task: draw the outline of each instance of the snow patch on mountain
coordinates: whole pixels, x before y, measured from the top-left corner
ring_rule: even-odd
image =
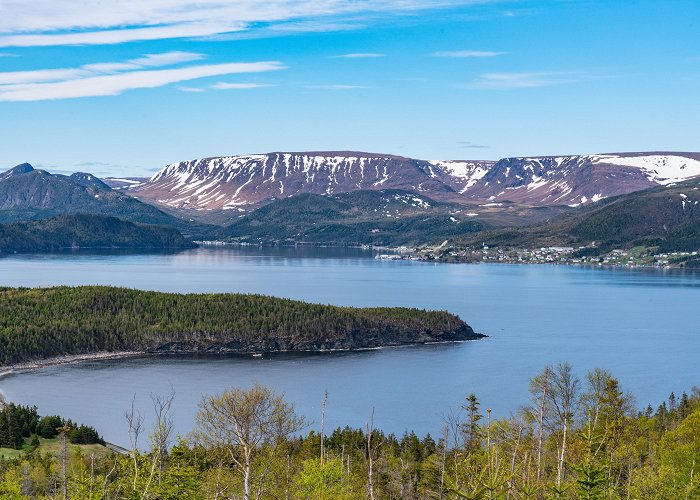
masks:
[[[535,206],[562,205],[577,206],[596,202],[604,198],[649,188],[661,184],[666,185],[700,175],[700,153],[634,153],[506,158],[498,161],[446,160],[420,160],[391,155],[351,152],[271,153],[198,159],[168,165],[142,184],[122,184],[133,195],[175,208],[247,211],[279,199],[302,193],[333,194],[363,190],[397,189],[427,196],[438,201],[460,203],[507,202]]]
[[[428,160],[429,164],[436,167],[451,176],[464,181],[459,192],[463,194],[487,174],[495,162],[487,161],[471,161],[449,160]]]
[[[700,161],[695,159],[682,156],[672,155],[619,156],[609,155],[602,155],[594,157],[594,163],[606,163],[615,165],[628,166],[638,168],[646,174],[648,179],[656,183],[664,185],[681,181],[696,176],[700,176]]]

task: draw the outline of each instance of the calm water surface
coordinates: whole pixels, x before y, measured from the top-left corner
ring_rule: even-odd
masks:
[[[678,393],[700,384],[700,329],[697,318],[700,295],[700,274],[688,272],[592,269],[560,266],[454,265],[374,260],[370,251],[329,249],[237,250],[199,249],[172,255],[87,255],[13,256],[0,259],[0,286],[29,286],[103,284],[176,292],[253,292],[333,304],[361,306],[411,306],[452,311],[490,338],[476,342],[318,355],[281,355],[258,359],[243,357],[162,357],[83,363],[1,378],[0,388],[12,401],[37,405],[41,414],[60,414],[96,426],[110,442],[125,443],[127,439],[123,414],[134,396],[143,414],[149,414],[149,394],[175,391],[176,430],[185,434],[193,426],[193,416],[202,393],[215,393],[232,386],[249,386],[257,381],[283,392],[307,417],[318,422],[323,391],[329,390],[328,417],[330,427],[341,425],[362,426],[375,407],[375,425],[398,434],[408,429],[439,434],[444,416],[459,408],[464,397],[473,391],[498,416],[506,416],[526,401],[528,380],[550,362],[569,361],[580,374],[597,366],[611,370],[637,398],[639,406],[658,405],[672,389]]]

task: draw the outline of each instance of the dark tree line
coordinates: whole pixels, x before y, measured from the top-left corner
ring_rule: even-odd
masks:
[[[192,248],[196,245],[184,238],[175,228],[133,223],[108,216],[85,214],[65,214],[52,218],[0,224],[0,254],[7,253],[49,252],[73,248],[142,249],[177,249]]]
[[[67,436],[69,441],[74,444],[105,444],[103,440],[94,428],[84,425],[79,425],[70,420],[66,420],[58,416],[39,416],[36,407],[25,406],[10,403],[0,407],[0,448],[22,449],[26,439],[35,436],[51,439],[57,437],[60,429],[67,429]]]

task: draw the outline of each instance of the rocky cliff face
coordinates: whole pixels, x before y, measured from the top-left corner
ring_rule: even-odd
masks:
[[[202,210],[229,210],[245,212],[275,200],[301,193],[328,194],[366,190],[400,189],[425,195],[436,200],[467,203],[494,203],[511,202],[534,206],[568,205],[576,206],[594,202],[600,199],[677,181],[700,175],[700,153],[634,153],[576,156],[559,156],[503,159],[499,161],[459,161],[421,160],[389,155],[351,152],[320,152],[316,153],[277,153],[200,159],[168,165],[147,181],[127,190],[134,196],[169,207]]]
[[[390,328],[365,331],[352,331],[341,337],[331,337],[312,339],[287,336],[269,336],[252,341],[205,342],[201,340],[194,342],[168,342],[146,350],[149,353],[253,353],[290,351],[294,352],[313,351],[348,350],[368,349],[382,347],[477,340],[487,336],[477,333],[467,324],[462,322],[456,329],[442,331],[420,330],[416,331],[399,328]]]

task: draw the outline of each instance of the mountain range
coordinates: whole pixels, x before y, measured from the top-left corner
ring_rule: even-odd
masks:
[[[456,203],[512,203],[531,206],[582,206],[606,198],[675,182],[700,175],[700,154],[663,152],[505,158],[498,161],[421,160],[392,155],[352,152],[308,152],[304,153],[277,153],[197,159],[168,165],[144,182],[121,185],[127,193],[166,209],[188,209],[198,211],[231,211],[238,214],[248,212],[273,201],[304,193],[328,195],[355,191],[396,189],[424,195],[438,201]]]
[[[469,244],[475,238],[495,244],[531,245],[550,244],[586,244],[587,239],[606,243],[602,247],[645,241],[666,248],[679,247],[683,232],[690,234],[687,245],[695,245],[695,225],[698,217],[695,180],[700,179],[700,153],[627,153],[575,156],[520,157],[491,161],[457,161],[421,160],[392,155],[349,152],[278,153],[200,159],[168,165],[149,179],[131,178],[98,179],[90,174],[55,175],[23,163],[0,174],[0,222],[41,220],[62,215],[88,214],[122,219],[128,222],[172,227],[189,238],[261,243],[408,245],[416,246],[447,241]],[[86,225],[93,224],[100,235],[105,227],[98,219],[82,221],[84,234]]]

